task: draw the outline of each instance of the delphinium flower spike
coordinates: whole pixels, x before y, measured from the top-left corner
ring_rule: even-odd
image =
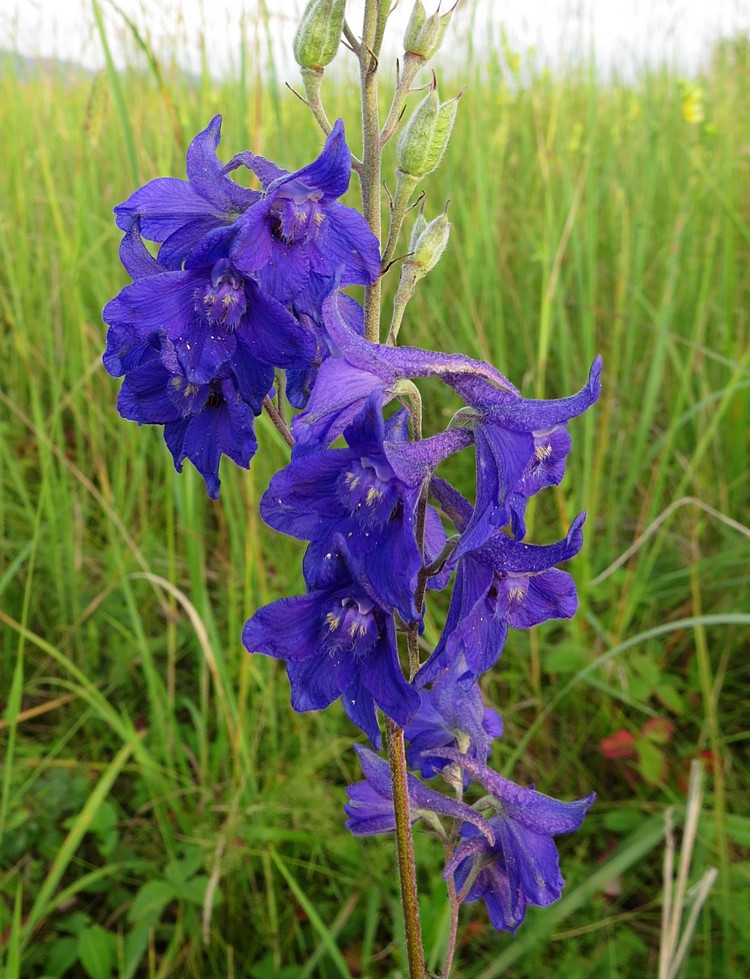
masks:
[[[396,344],[417,284],[435,266],[449,242],[447,211],[428,223],[420,210],[401,272],[387,343],[382,343],[380,277],[399,261],[397,247],[414,188],[438,166],[448,146],[460,96],[441,104],[435,75],[416,109],[403,115],[417,70],[438,51],[454,11],[428,13],[416,0],[404,41],[404,65],[384,127],[379,131],[377,75],[389,4],[366,0],[360,36],[346,24],[346,0],[310,0],[294,42],[309,106],[327,137],[318,157],[293,171],[247,150],[222,163],[218,155],[222,118],[216,115],[188,146],[185,179],[157,176],[115,207],[122,263],[131,280],[103,310],[108,329],[103,366],[121,381],[119,413],[141,424],[161,425],[178,471],[188,458],[203,476],[210,497],[218,497],[221,456],[247,468],[258,448],[254,420],[264,409],[291,447],[291,460],[272,478],[259,506],[266,524],[306,543],[303,594],[279,598],[250,615],[241,638],[248,651],[284,661],[295,711],[323,710],[339,699],[346,715],[379,750],[387,729],[388,763],[360,744],[356,748],[366,779],[348,788],[347,827],[356,835],[396,833],[410,979],[426,979],[410,826],[419,819],[438,837],[445,851],[451,926],[444,977],[451,971],[460,903],[483,899],[494,927],[514,933],[530,905],[547,905],[559,897],[563,883],[553,836],[579,828],[594,795],[566,803],[504,779],[489,768],[494,742],[504,733],[500,715],[482,700],[482,676],[496,664],[512,630],[574,615],[578,600],[572,576],[556,566],[577,556],[583,544],[584,512],[574,518],[562,539],[547,545],[526,542],[526,511],[532,496],[562,481],[572,443],[567,425],[600,397],[601,359],[594,360],[587,382],[575,396],[553,400],[529,400],[493,365],[464,355]],[[331,126],[322,104],[323,69],[338,55],[342,32],[359,62],[362,87],[363,158],[357,162],[364,214],[341,202],[350,185],[352,159],[341,118]],[[381,252],[380,233],[382,148],[400,130],[389,231]],[[462,403],[446,427],[428,432],[422,400],[431,385]],[[477,473],[473,504],[437,473],[444,462],[462,453]],[[431,594],[450,589],[444,626],[434,651],[422,649],[434,621],[427,611]],[[364,286],[364,305],[343,290]],[[242,169],[260,184],[257,190],[242,185]]]

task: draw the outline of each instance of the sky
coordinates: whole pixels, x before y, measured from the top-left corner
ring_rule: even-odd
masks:
[[[665,61],[687,75],[695,72],[706,58],[714,39],[740,31],[750,33],[750,3],[746,0],[501,0],[461,0],[452,25],[456,37],[466,39],[471,33],[476,44],[498,43],[503,29],[513,50],[523,54],[532,46],[540,59],[556,65],[594,50],[599,67],[629,74],[645,63]],[[132,41],[116,8],[128,16],[163,61],[173,59],[189,70],[199,70],[203,42],[213,73],[219,76],[236,70],[243,29],[250,49],[266,54],[261,7],[267,8],[272,31],[275,62],[281,74],[296,74],[290,51],[292,38],[305,0],[188,0],[100,0],[115,61],[121,65],[132,58]],[[77,61],[93,71],[104,66],[104,57],[94,21],[92,0],[2,0],[0,7],[0,49],[16,49],[23,54]],[[385,47],[383,56],[396,58],[414,0],[400,0],[389,25],[390,47]],[[348,18],[355,31],[365,0],[348,0]],[[440,54],[443,59],[457,53],[467,49],[456,43]],[[429,13],[437,6],[436,0],[424,0]],[[452,0],[443,0],[444,11]]]

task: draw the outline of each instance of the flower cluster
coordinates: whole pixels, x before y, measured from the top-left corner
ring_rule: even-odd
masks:
[[[342,290],[351,285],[372,285],[381,274],[380,246],[361,214],[338,202],[348,188],[352,163],[339,119],[316,160],[292,174],[246,151],[222,165],[217,155],[221,122],[218,116],[193,140],[187,155],[187,180],[155,178],[115,209],[123,264],[132,280],[103,310],[108,330],[104,367],[123,380],[117,406],[125,419],[162,426],[178,471],[186,457],[200,471],[212,498],[218,496],[221,455],[246,468],[257,448],[253,419],[266,408],[293,444],[290,464],[273,477],[259,507],[268,526],[307,543],[303,564],[305,594],[279,599],[253,613],[242,633],[246,649],[284,661],[295,711],[321,710],[339,698],[349,719],[381,749],[381,713],[405,732],[410,767],[424,779],[444,778],[453,799],[408,776],[410,817],[427,819],[451,848],[445,871],[463,901],[485,900],[493,926],[515,932],[529,904],[544,905],[558,898],[562,884],[553,836],[578,828],[594,796],[566,804],[503,779],[488,767],[493,740],[502,735],[501,717],[483,703],[478,680],[498,661],[511,629],[526,629],[552,618],[571,618],[578,604],[573,578],[557,567],[580,552],[585,513],[575,518],[563,540],[547,545],[527,544],[525,516],[529,498],[562,480],[571,441],[566,425],[599,398],[601,362],[596,359],[580,392],[564,400],[527,400],[494,366],[465,356],[375,342],[364,334],[363,308]],[[358,748],[366,780],[349,788],[348,826],[356,835],[393,831],[395,818],[387,763],[366,747]],[[433,378],[462,402],[447,429],[422,438],[419,378]],[[423,664],[417,658],[427,596],[451,588],[447,616],[439,643]],[[473,452],[477,487],[473,504],[435,472],[451,454]],[[246,189],[230,175],[243,168],[256,176],[260,190]],[[277,407],[285,398],[298,411],[288,431]],[[402,667],[398,637],[409,637],[410,673]],[[475,784],[486,793],[473,807],[462,800]]]
[[[114,209],[118,226],[125,234],[121,248],[122,263],[133,280],[104,309],[103,318],[109,327],[104,365],[113,376],[125,376],[117,406],[123,417],[145,424],[164,425],[164,435],[178,471],[186,457],[200,470],[212,498],[219,496],[219,463],[222,453],[246,468],[258,446],[252,426],[274,384],[275,369],[287,370],[291,402],[302,407],[310,379],[326,354],[316,319],[321,291],[335,277],[341,285],[373,283],[380,273],[379,246],[361,214],[337,202],[350,184],[351,159],[340,120],[333,129],[319,158],[294,174],[246,151],[222,165],[217,155],[222,119],[218,116],[192,141],[187,154],[187,180],[157,177]],[[243,187],[229,175],[243,166],[254,173],[264,189],[257,191]],[[154,259],[142,239],[160,244]]]

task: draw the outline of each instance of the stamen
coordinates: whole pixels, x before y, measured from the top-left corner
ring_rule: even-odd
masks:
[[[538,461],[541,462],[550,457],[553,451],[550,442],[545,445],[537,445],[535,449],[535,454]]]

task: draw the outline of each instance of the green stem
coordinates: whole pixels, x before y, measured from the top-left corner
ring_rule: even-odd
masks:
[[[363,214],[379,243],[382,235],[381,214],[381,166],[382,152],[379,127],[377,78],[378,55],[390,6],[390,0],[366,0],[364,14],[362,37],[357,50],[360,66],[363,145],[361,179]],[[426,979],[419,911],[409,803],[403,731],[395,722],[386,718],[386,736],[393,791],[396,842],[410,979]],[[372,342],[380,342],[381,289],[379,280],[371,286],[366,287],[364,301],[365,337]]]
[[[417,279],[410,271],[410,267],[407,261],[403,267],[396,294],[394,298],[392,318],[385,345],[392,346],[396,345],[403,317],[408,303],[414,294]]]
[[[412,194],[419,182],[419,178],[404,173],[397,169],[396,193],[390,209],[390,221],[387,241],[383,253],[381,266],[384,273],[387,269],[395,252],[403,222],[406,214],[409,209],[409,202]]]
[[[377,77],[377,53],[380,22],[379,0],[366,0],[361,43],[359,49],[363,142],[361,179],[363,214],[379,243],[382,235],[380,186],[381,178],[381,151],[379,127]],[[381,284],[379,278],[373,285],[365,288],[364,309],[365,337],[372,342],[378,342],[380,337]]]
[[[441,979],[449,979],[452,967],[456,949],[460,905],[452,876],[447,882],[447,886],[450,904],[450,921],[448,945],[441,975]],[[450,847],[445,848],[446,856],[446,862],[452,855]]]
[[[440,979],[450,979],[450,975],[456,950],[460,906],[461,902],[456,891],[454,876],[450,876],[446,883],[448,892],[450,908],[450,921],[448,943]],[[453,854],[459,835],[459,823],[455,820],[448,840],[443,840],[443,847],[447,865]],[[456,799],[459,803],[463,801],[463,772],[456,766],[450,766],[456,768],[456,779],[454,785]],[[465,743],[459,745],[461,751],[465,751],[468,747],[468,736]]]
[[[411,89],[411,85],[419,69],[426,63],[424,58],[413,52],[407,52],[404,57],[402,69],[398,79],[396,88],[391,106],[380,136],[381,148],[391,139],[399,125],[407,98]]]
[[[386,736],[393,791],[394,808],[396,825],[396,840],[410,979],[426,979],[416,882],[416,876],[409,806],[407,776],[403,730],[391,720],[386,719]]]
[[[344,23],[343,34],[352,51],[359,57],[360,44],[349,25],[346,21]]]
[[[320,96],[321,85],[324,73],[323,68],[305,67],[301,71],[307,104],[318,124],[326,136],[330,135],[332,126],[326,115]]]

